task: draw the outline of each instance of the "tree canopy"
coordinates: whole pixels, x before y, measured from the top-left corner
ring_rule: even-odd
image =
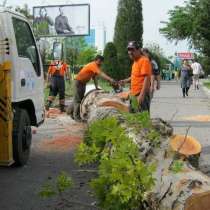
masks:
[[[115,45],[111,42],[110,42],[106,44],[104,51],[104,56],[105,60],[104,61],[103,68],[106,73],[112,77],[116,79],[118,79],[120,78],[119,73],[119,65],[118,61],[117,52]]]
[[[119,61],[120,69],[119,75],[122,77],[127,77],[130,73],[130,61],[127,52],[127,45],[129,41],[135,41],[139,42],[140,46],[142,46],[142,37],[143,31],[142,18],[143,20],[142,13],[142,4],[141,0],[119,0],[118,7],[118,12],[116,21],[115,25],[114,42],[115,45],[117,49],[118,57]]]
[[[183,7],[177,6],[172,10],[169,11],[169,21],[165,23],[164,27],[160,28],[160,31],[167,39],[177,41],[187,39],[190,44],[205,55],[210,57],[210,4],[210,0],[188,0]]]

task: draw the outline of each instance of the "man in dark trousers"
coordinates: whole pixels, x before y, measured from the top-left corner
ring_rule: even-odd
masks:
[[[96,89],[98,89],[97,79],[96,77],[98,76],[105,80],[109,81],[112,86],[117,85],[117,82],[113,79],[100,70],[101,65],[104,60],[104,57],[100,55],[97,55],[94,61],[89,63],[82,68],[77,75],[75,79],[75,92],[73,104],[73,116],[72,116],[75,120],[79,121],[81,120],[80,115],[80,104],[84,96],[86,88],[86,84],[91,78],[92,80],[93,78]]]
[[[65,78],[64,80],[65,74],[68,78],[67,64],[60,60],[56,60],[52,62],[48,70],[47,81],[50,82],[50,90],[48,100],[46,106],[46,110],[50,110],[49,109],[58,93],[59,93],[59,97],[60,111],[63,112],[65,111]]]
[[[157,63],[153,57],[151,53],[148,48],[143,48],[142,51],[144,55],[148,57],[151,63],[152,67],[151,83],[150,92],[151,100],[153,97],[153,96],[155,89],[158,90],[160,89],[160,71]]]
[[[131,72],[131,76],[128,78],[120,81],[121,84],[130,83],[131,83],[130,90],[130,94],[131,112],[137,112],[150,111],[150,84],[151,80],[152,68],[151,63],[148,57],[144,56],[140,48],[140,47],[136,41],[130,41],[127,46],[128,54],[131,60],[133,60],[133,63]],[[134,104],[136,105],[136,100],[137,102],[137,107],[133,107],[133,103]]]

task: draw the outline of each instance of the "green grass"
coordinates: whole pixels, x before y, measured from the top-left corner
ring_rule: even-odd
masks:
[[[210,81],[206,82],[204,82],[203,85],[209,89],[210,89]]]

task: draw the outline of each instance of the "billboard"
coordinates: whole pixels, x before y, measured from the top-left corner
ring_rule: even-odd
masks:
[[[43,37],[58,36],[80,36],[89,35],[90,29],[90,5],[88,4],[75,4],[73,5],[63,5],[43,6],[33,7],[33,27],[35,35],[40,37],[45,36]]]

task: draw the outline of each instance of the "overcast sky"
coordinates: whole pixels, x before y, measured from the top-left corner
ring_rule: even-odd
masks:
[[[159,34],[159,29],[161,25],[160,21],[167,21],[168,17],[167,13],[169,9],[173,9],[175,5],[183,5],[185,0],[142,0],[143,9],[144,27],[144,34],[143,36],[144,44],[152,42],[159,44],[164,51],[165,55],[170,56],[168,55],[173,55],[177,51],[186,51],[188,50],[187,46],[185,42],[180,43],[176,46],[166,40],[163,36]],[[27,0],[7,0],[7,5],[10,6],[18,5],[22,5],[26,3],[32,8],[34,6],[42,5],[65,4],[90,3],[91,9],[91,25],[97,25],[102,23],[106,26],[107,32],[107,40],[112,41],[114,30],[115,21],[117,13],[117,8],[118,0],[35,0],[31,1]]]

